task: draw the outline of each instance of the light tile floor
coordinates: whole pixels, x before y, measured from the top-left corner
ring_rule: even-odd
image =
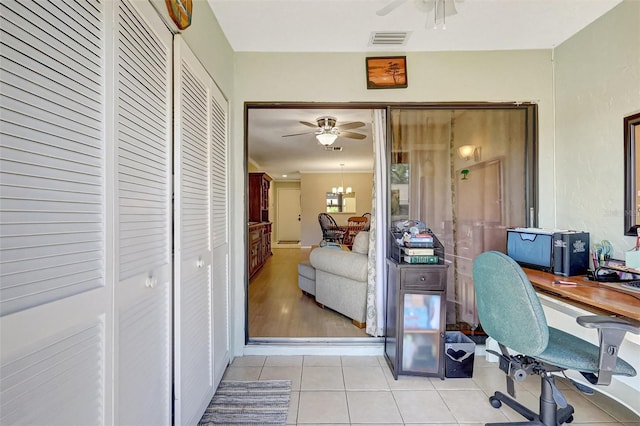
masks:
[[[485,357],[475,356],[473,378],[450,378],[443,380],[427,377],[401,376],[395,381],[383,357],[343,356],[248,356],[235,359],[225,372],[223,380],[252,380],[291,379],[292,391],[287,425],[294,425],[419,425],[476,425],[491,422],[520,421],[525,420],[508,407],[493,409],[487,400],[496,389],[506,393],[505,377],[496,364],[486,362]],[[563,379],[557,379],[558,386],[575,409],[573,425],[588,424],[592,426],[640,426],[640,416],[602,394],[584,395]],[[539,378],[533,375],[525,381],[516,383],[517,400],[531,409],[538,410]]]

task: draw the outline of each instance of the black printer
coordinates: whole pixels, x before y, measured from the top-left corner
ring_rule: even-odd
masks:
[[[507,255],[512,258],[522,266],[554,273],[558,275],[567,276],[586,274],[589,268],[589,233],[580,231],[546,229],[542,228],[513,228],[507,230]]]

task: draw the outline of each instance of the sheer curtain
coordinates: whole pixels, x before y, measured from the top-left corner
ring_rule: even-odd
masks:
[[[384,192],[386,187],[387,177],[386,142],[386,110],[373,110],[373,140],[375,161],[374,162],[374,182],[372,190],[372,199],[371,222],[369,238],[367,305],[366,332],[373,336],[383,336],[385,327],[385,311],[386,267],[385,263],[386,255],[386,229],[387,201]]]

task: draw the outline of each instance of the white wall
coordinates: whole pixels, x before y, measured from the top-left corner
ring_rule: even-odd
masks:
[[[243,126],[244,102],[253,101],[310,102],[435,102],[462,101],[533,101],[539,105],[540,158],[541,162],[540,188],[553,188],[553,108],[551,51],[511,51],[507,52],[463,52],[407,53],[408,89],[366,90],[365,53],[236,53],[235,82],[232,115],[233,125],[231,147],[232,152],[230,168],[233,174],[234,193],[243,194],[243,161],[244,155]],[[236,279],[236,299],[233,306],[236,325],[236,354],[241,354],[240,336],[244,336],[244,301],[240,296],[240,288],[245,289],[242,280]],[[553,191],[541,191],[541,223],[551,224],[553,220]],[[244,272],[244,252],[237,250],[232,258],[235,277],[241,277]],[[232,235],[243,235],[245,225],[237,214],[231,229]],[[233,200],[233,207],[241,211],[244,200]]]
[[[556,124],[555,171],[556,175],[555,206],[558,227],[580,228],[589,231],[592,242],[607,239],[613,243],[615,258],[624,258],[624,252],[635,245],[634,237],[624,237],[623,117],[640,110],[640,1],[627,0],[561,45],[555,51]]]

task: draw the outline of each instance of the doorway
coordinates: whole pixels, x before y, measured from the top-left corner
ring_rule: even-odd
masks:
[[[271,254],[261,268],[252,275],[247,285],[247,318],[249,339],[296,338],[365,338],[369,336],[348,318],[330,309],[318,306],[313,296],[303,294],[298,285],[298,263],[307,261],[312,247],[317,246],[323,238],[318,219],[318,213],[326,212],[326,194],[342,186],[350,189],[354,208],[332,214],[338,223],[346,226],[349,217],[366,213],[371,210],[374,159],[372,129],[373,114],[370,106],[355,106],[347,104],[306,104],[272,105],[258,104],[246,106],[246,145],[247,169],[248,173],[265,172],[270,176],[269,201],[272,237]],[[330,145],[323,145],[316,136],[320,130],[318,122],[342,128]]]
[[[389,175],[390,193],[386,193],[387,182],[382,183],[376,193],[377,198],[388,197],[390,221],[422,218],[443,241],[452,266],[449,270],[447,304],[447,323],[457,327],[463,322],[473,329],[478,326],[473,293],[473,284],[467,273],[468,266],[477,251],[500,247],[505,227],[513,226],[535,226],[537,198],[536,175],[537,107],[533,104],[433,104],[402,106],[367,105],[369,115],[376,109],[384,109],[390,124],[386,151],[391,154]],[[318,110],[318,105],[265,105],[247,106],[247,154],[250,166],[266,168],[272,166],[264,152],[272,149],[274,144],[281,143],[281,159],[290,151],[303,150],[306,159],[297,163],[295,173],[304,174],[304,168],[334,151],[325,147],[322,151],[314,139],[313,118],[280,120],[284,109],[303,109],[315,115],[328,114],[327,109]],[[304,201],[309,189],[325,195],[334,186],[346,187],[353,177],[345,165],[344,176],[327,174],[301,183],[301,248],[290,269],[307,256],[309,248],[320,241],[321,235],[316,219],[318,212],[325,208],[326,196],[313,196],[315,204],[308,210]],[[263,290],[254,307],[249,300],[248,317],[255,314],[259,321],[277,320],[287,307],[272,305],[267,311],[263,311],[269,296],[277,297],[277,291]],[[278,276],[277,265],[285,265],[282,257],[272,256],[274,267],[263,271],[270,276]],[[348,116],[351,105],[329,105],[335,114]],[[279,132],[265,135],[261,127],[266,122]],[[335,147],[347,151],[359,145],[344,142]],[[297,292],[297,276],[294,270],[292,285]],[[248,328],[249,341],[259,337]],[[366,158],[374,169],[372,151]],[[267,114],[253,114],[259,110],[265,110]],[[304,336],[278,335],[284,338]],[[248,295],[253,290],[248,283]],[[304,139],[290,139],[297,135]]]

